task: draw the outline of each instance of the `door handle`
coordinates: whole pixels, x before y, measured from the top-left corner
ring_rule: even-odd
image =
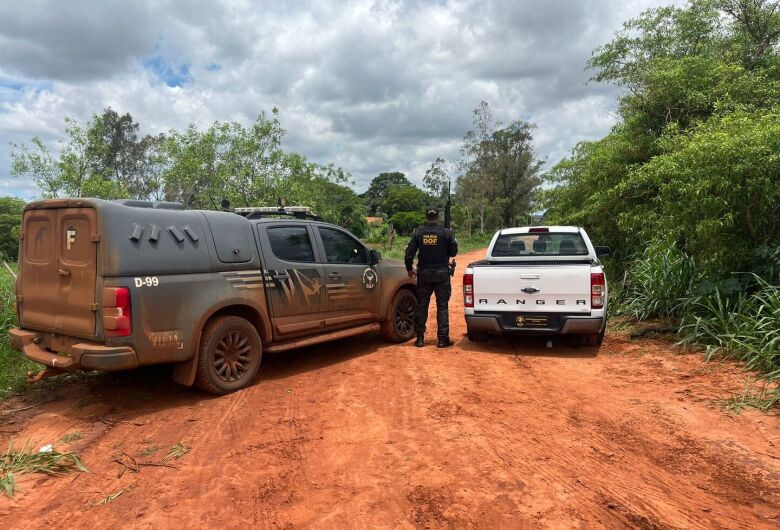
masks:
[[[336,280],[341,279],[341,275],[337,272],[332,272],[328,274],[328,278]]]
[[[278,281],[284,281],[288,279],[289,279],[289,275],[286,273],[281,273],[272,276],[273,280]]]
[[[62,276],[70,276],[71,274],[71,272],[67,270],[62,269],[58,269],[58,274]]]

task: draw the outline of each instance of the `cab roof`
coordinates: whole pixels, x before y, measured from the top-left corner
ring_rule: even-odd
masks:
[[[543,233],[547,232],[552,233],[577,233],[581,231],[581,227],[571,226],[554,225],[552,226],[532,226],[518,227],[503,229],[498,232],[502,235],[526,234],[530,233]]]

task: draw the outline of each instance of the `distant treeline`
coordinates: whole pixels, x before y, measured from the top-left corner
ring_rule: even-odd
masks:
[[[533,125],[518,120],[503,128],[493,120],[488,104],[483,101],[474,112],[474,128],[465,134],[460,160],[448,162],[438,157],[422,177],[423,190],[399,172],[380,173],[372,182],[368,191],[360,196],[353,192],[351,175],[340,167],[309,162],[303,155],[282,149],[283,130],[277,108],[268,115],[262,112],[249,127],[236,122],[217,122],[203,131],[191,124],[186,130],[154,135],[140,135],[141,125],[128,113],[120,114],[109,107],[83,125],[66,117],[66,142],[56,155],[38,136],[28,144],[12,145],[12,176],[32,178],[44,197],[128,198],[178,201],[191,208],[218,209],[225,198],[234,206],[275,205],[278,197],[284,196],[290,204],[310,205],[323,218],[346,227],[362,237],[366,232],[366,215],[382,216],[404,234],[423,222],[424,207],[433,203],[443,206],[448,185],[453,181],[455,223],[468,233],[514,224],[518,217],[526,217],[531,210],[535,190],[541,180],[532,142]]]

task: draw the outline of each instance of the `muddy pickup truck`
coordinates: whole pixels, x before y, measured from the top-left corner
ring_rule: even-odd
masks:
[[[228,212],[189,210],[176,203],[123,200],[112,202],[94,199],[50,199],[26,205],[21,229],[16,300],[20,325],[10,331],[12,345],[27,358],[48,367],[39,376],[78,370],[118,371],[159,363],[175,363],[174,381],[220,395],[251,384],[259,370],[263,352],[277,352],[379,330],[388,341],[404,342],[412,337],[416,289],[400,261],[382,259],[378,251],[369,249],[345,229],[322,222],[304,210],[249,208]]]
[[[468,338],[472,341],[484,341],[491,335],[573,335],[586,345],[597,346],[601,344],[606,328],[608,297],[606,278],[600,259],[611,254],[609,247],[593,246],[585,230],[575,226],[539,226],[501,229],[494,236],[484,259],[468,265],[463,276],[464,304]]]

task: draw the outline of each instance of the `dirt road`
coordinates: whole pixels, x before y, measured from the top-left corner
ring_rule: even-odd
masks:
[[[367,336],[266,358],[260,380],[249,389],[219,399],[173,385],[166,369],[99,378],[55,389],[45,404],[0,418],[0,438],[31,439],[78,451],[91,472],[63,477],[32,476],[21,481],[17,499],[0,498],[0,528],[310,528],[777,528],[780,524],[780,419],[750,411],[731,418],[712,402],[742,388],[746,375],[731,363],[703,363],[697,354],[683,355],[661,340],[629,341],[624,333],[610,333],[600,350],[558,344],[548,350],[543,340],[493,340],[485,345],[470,344],[465,337],[458,278],[451,307],[455,348],[436,350],[432,332],[426,348],[384,344],[378,336]],[[181,442],[192,450],[166,467],[142,466],[137,473],[114,461],[114,456],[131,455],[139,462],[159,463],[172,446]],[[30,398],[0,404],[0,411],[25,406]],[[70,443],[57,441],[76,432],[82,438]]]

